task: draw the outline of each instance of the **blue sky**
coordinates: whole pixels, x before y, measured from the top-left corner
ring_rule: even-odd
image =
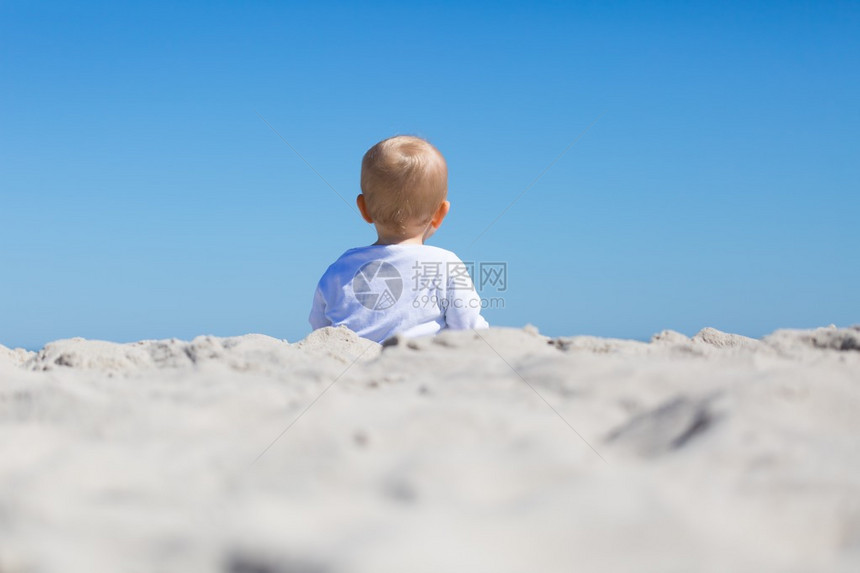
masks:
[[[374,142],[400,132],[428,137],[449,159],[451,214],[430,243],[455,251],[465,260],[508,263],[505,308],[485,312],[491,324],[517,326],[532,323],[549,335],[578,334],[643,338],[668,327],[691,335],[706,325],[758,337],[777,328],[860,323],[860,199],[860,3],[653,3],[376,3],[372,9],[349,3],[292,4],[288,2],[78,3],[0,2],[0,345],[37,348],[51,339],[79,336],[121,341],[259,332],[293,341],[305,336],[313,288],[325,267],[345,249],[375,241],[372,229],[338,198],[355,199],[362,153]],[[259,117],[264,117],[338,192],[331,190]],[[529,184],[581,133],[582,137],[529,188]],[[517,202],[475,242],[476,237],[519,196]]]

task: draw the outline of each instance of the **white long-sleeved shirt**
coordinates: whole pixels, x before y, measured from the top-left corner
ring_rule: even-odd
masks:
[[[411,336],[432,335],[443,329],[488,328],[488,323],[480,314],[481,304],[466,266],[453,252],[429,245],[403,244],[399,245],[374,245],[347,250],[328,268],[318,283],[309,319],[312,329],[344,325],[363,337],[380,342],[396,334]]]

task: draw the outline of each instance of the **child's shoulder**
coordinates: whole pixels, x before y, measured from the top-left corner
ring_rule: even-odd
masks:
[[[459,260],[459,257],[453,252],[443,248],[430,245],[415,245],[420,250],[423,257],[436,257],[443,260]]]
[[[407,244],[409,245],[371,245],[352,248],[345,251],[328,267],[326,274],[337,273],[347,267],[352,268],[373,260],[408,259],[418,259],[426,261],[453,262],[460,262],[459,257],[453,252],[443,248],[429,245]]]
[[[422,258],[438,258],[442,260],[450,260],[454,259],[459,260],[459,257],[451,251],[443,248],[424,244],[396,244],[394,245],[373,245],[357,247],[349,249],[342,254],[338,258],[336,262],[348,259],[364,258],[383,259],[390,257],[400,257],[404,255]]]
[[[383,246],[377,245],[367,245],[348,249],[336,258],[328,267],[323,275],[323,279],[333,275],[337,275],[346,272],[353,272],[359,267],[368,262],[387,258],[387,254]]]

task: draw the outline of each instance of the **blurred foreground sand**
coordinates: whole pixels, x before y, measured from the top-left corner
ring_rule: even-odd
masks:
[[[324,329],[295,344],[261,335],[119,344],[81,339],[56,341],[37,353],[0,347],[0,572],[204,571],[288,573],[666,571],[860,571],[860,327],[778,332],[758,341],[706,328],[692,339],[667,330],[648,343],[588,337],[546,338],[532,328],[443,333],[433,339],[395,340],[384,348],[343,329]]]

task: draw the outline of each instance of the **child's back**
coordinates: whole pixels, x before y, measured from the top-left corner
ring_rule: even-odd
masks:
[[[486,328],[488,323],[480,316],[481,302],[474,289],[465,266],[454,253],[440,248],[418,244],[397,244],[393,245],[373,245],[349,250],[330,266],[321,279],[316,292],[310,322],[314,329],[326,326],[346,326],[361,336],[372,340],[381,341],[398,333],[410,336],[432,335],[444,328],[460,329]]]
[[[348,250],[328,268],[318,284],[310,317],[311,326],[315,329],[327,326],[346,326],[362,336],[380,342],[395,334],[414,336],[434,334],[444,328],[458,329],[487,328],[487,323],[480,315],[481,304],[465,265],[453,252],[423,244],[440,226],[450,207],[447,197],[447,167],[441,154],[428,142],[416,137],[398,136],[376,144],[363,157],[361,179],[362,194],[357,197],[357,204],[364,219],[376,227],[378,238],[377,244]]]

